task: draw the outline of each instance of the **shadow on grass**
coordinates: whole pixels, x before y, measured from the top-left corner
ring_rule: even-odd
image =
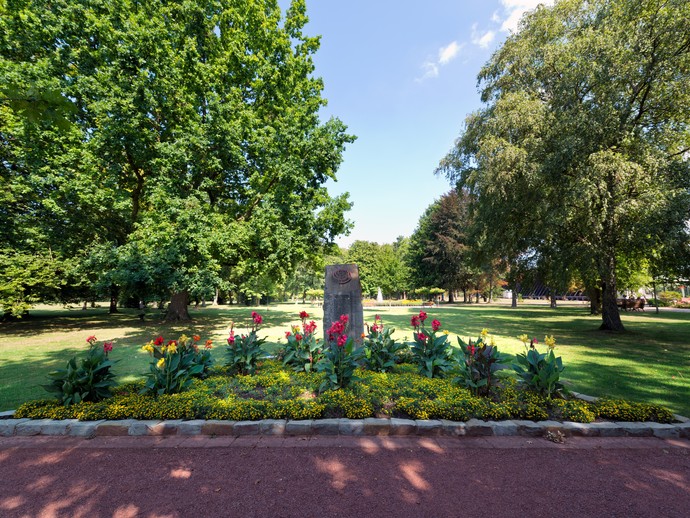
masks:
[[[690,340],[686,337],[690,313],[622,313],[627,332],[609,333],[597,330],[601,319],[587,314],[586,307],[564,307],[553,310],[547,307],[527,306],[516,308],[480,305],[450,305],[425,309],[430,319],[440,319],[442,327],[465,339],[475,339],[484,327],[495,334],[500,351],[512,355],[522,351],[522,345],[516,337],[524,333],[542,340],[546,334],[557,337],[557,354],[562,355],[566,368],[563,377],[573,382],[573,390],[597,396],[610,395],[664,404],[684,415],[690,414]],[[139,310],[123,310],[120,314],[109,315],[106,309],[38,311],[22,321],[2,324],[0,330],[0,410],[10,409],[25,401],[50,395],[39,386],[48,382],[47,375],[52,370],[63,367],[71,357],[85,353],[87,336],[94,333],[99,339],[116,340],[112,358],[119,361],[114,370],[121,382],[141,377],[148,369],[149,356],[139,348],[160,334],[166,339],[177,339],[181,333],[197,334],[214,340],[214,358],[221,364],[224,360],[224,342],[231,320],[236,322],[236,332],[243,332],[250,323],[252,309],[264,316],[263,330],[269,338],[267,349],[274,351],[280,346],[278,340],[291,325],[299,323],[298,312],[305,308],[322,329],[321,309],[303,305],[282,305],[277,308],[224,306],[190,309],[193,322],[165,323],[161,311],[149,310],[143,322],[138,319]],[[396,328],[395,338],[399,341],[412,339],[411,316],[419,313],[419,308],[381,308],[365,308],[365,320],[372,322],[375,314],[381,314],[385,325]]]
[[[72,356],[83,357],[88,347],[85,341],[89,334],[95,334],[99,340],[115,340],[114,348],[110,358],[118,363],[112,368],[119,382],[129,381],[143,377],[148,370],[150,356],[141,350],[141,346],[161,334],[166,340],[177,339],[183,332],[188,335],[199,334],[203,339],[212,338],[214,343],[214,359],[221,365],[225,360],[225,338],[231,322],[236,321],[236,332],[241,333],[251,324],[251,310],[259,311],[264,317],[264,328],[286,328],[299,322],[297,312],[263,308],[231,307],[189,309],[193,320],[189,322],[165,322],[160,312],[148,312],[143,322],[138,318],[139,310],[124,310],[116,314],[108,314],[107,309],[60,311],[52,319],[43,312],[31,315],[20,321],[5,324],[2,328],[3,335],[9,338],[0,349],[0,411],[14,409],[25,401],[53,397],[40,386],[49,383],[48,375],[51,371],[63,368]],[[41,346],[40,339],[56,333],[69,333],[53,346]],[[275,353],[279,346],[272,342],[266,344],[265,349],[270,353]],[[22,348],[28,340],[30,346]],[[71,342],[72,334],[77,340]]]

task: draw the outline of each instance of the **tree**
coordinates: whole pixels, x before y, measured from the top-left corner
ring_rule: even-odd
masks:
[[[418,226],[411,237],[408,255],[408,264],[416,287],[427,286],[445,287],[449,294],[449,302],[453,302],[453,292],[457,289],[461,289],[466,293],[474,285],[479,273],[478,265],[472,260],[472,245],[469,232],[471,222],[469,212],[470,195],[465,192],[453,190],[443,196],[429,207],[420,219]]]
[[[563,0],[548,8],[542,6],[522,20],[519,32],[509,37],[478,75],[486,107],[467,118],[465,131],[437,171],[476,194],[479,206],[487,205],[497,211],[477,211],[479,220],[499,236],[514,236],[507,240],[507,252],[517,255],[528,249],[559,251],[555,258],[583,269],[592,264],[602,286],[602,330],[624,330],[616,303],[618,258],[649,248],[670,228],[683,227],[688,217],[688,154],[690,142],[690,4],[680,0],[663,1]],[[657,219],[662,213],[671,219]],[[582,271],[583,279],[591,273]]]
[[[48,4],[37,2],[3,4],[0,46],[1,76],[19,92],[28,92],[31,83],[51,89],[73,105],[68,131],[57,134],[46,119],[38,122],[10,105],[8,121],[2,125],[3,177],[17,193],[36,192],[12,214],[0,213],[15,234],[23,227],[41,235],[40,243],[15,236],[12,240],[28,251],[58,245],[64,257],[73,257],[85,244],[114,249],[116,266],[102,274],[111,279],[114,298],[119,290],[172,298],[167,318],[185,320],[190,290],[214,289],[212,285],[229,284],[246,293],[282,280],[298,262],[321,251],[337,236],[350,228],[343,214],[350,206],[346,195],[331,199],[324,185],[337,171],[345,145],[354,139],[338,119],[320,122],[322,81],[314,75],[313,57],[320,40],[303,34],[307,20],[304,0],[294,0],[283,18],[276,0],[202,0],[194,2],[118,0],[108,3],[59,0]],[[46,213],[39,221],[37,208]]]

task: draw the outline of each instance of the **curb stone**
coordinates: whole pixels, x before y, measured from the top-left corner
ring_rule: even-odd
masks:
[[[0,419],[0,437],[21,436],[72,436],[90,438],[97,436],[191,436],[195,435],[218,436],[243,436],[247,435],[278,436],[340,435],[345,436],[446,436],[454,437],[473,436],[517,436],[540,437],[548,431],[559,431],[568,436],[597,437],[646,437],[690,439],[690,421],[670,424],[651,422],[600,422],[588,423],[520,420],[490,421],[471,419],[466,422],[458,422],[446,420],[417,420],[390,418],[295,420],[268,419],[256,421],[190,420],[108,420],[92,421],[37,419]]]

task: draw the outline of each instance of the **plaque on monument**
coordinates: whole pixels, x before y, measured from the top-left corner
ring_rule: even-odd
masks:
[[[348,336],[353,338],[357,343],[361,343],[361,336],[364,328],[361,286],[357,264],[326,265],[326,270],[324,294],[324,334],[329,329],[332,323],[338,321],[343,314],[349,316]],[[327,340],[327,335],[323,338]]]

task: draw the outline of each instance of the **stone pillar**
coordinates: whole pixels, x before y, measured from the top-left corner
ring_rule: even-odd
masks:
[[[346,314],[349,318],[348,336],[353,338],[356,343],[361,343],[361,335],[364,329],[361,283],[359,277],[357,264],[342,264],[326,266],[324,297],[324,339],[328,340],[327,331],[333,322],[339,320],[341,315]]]

